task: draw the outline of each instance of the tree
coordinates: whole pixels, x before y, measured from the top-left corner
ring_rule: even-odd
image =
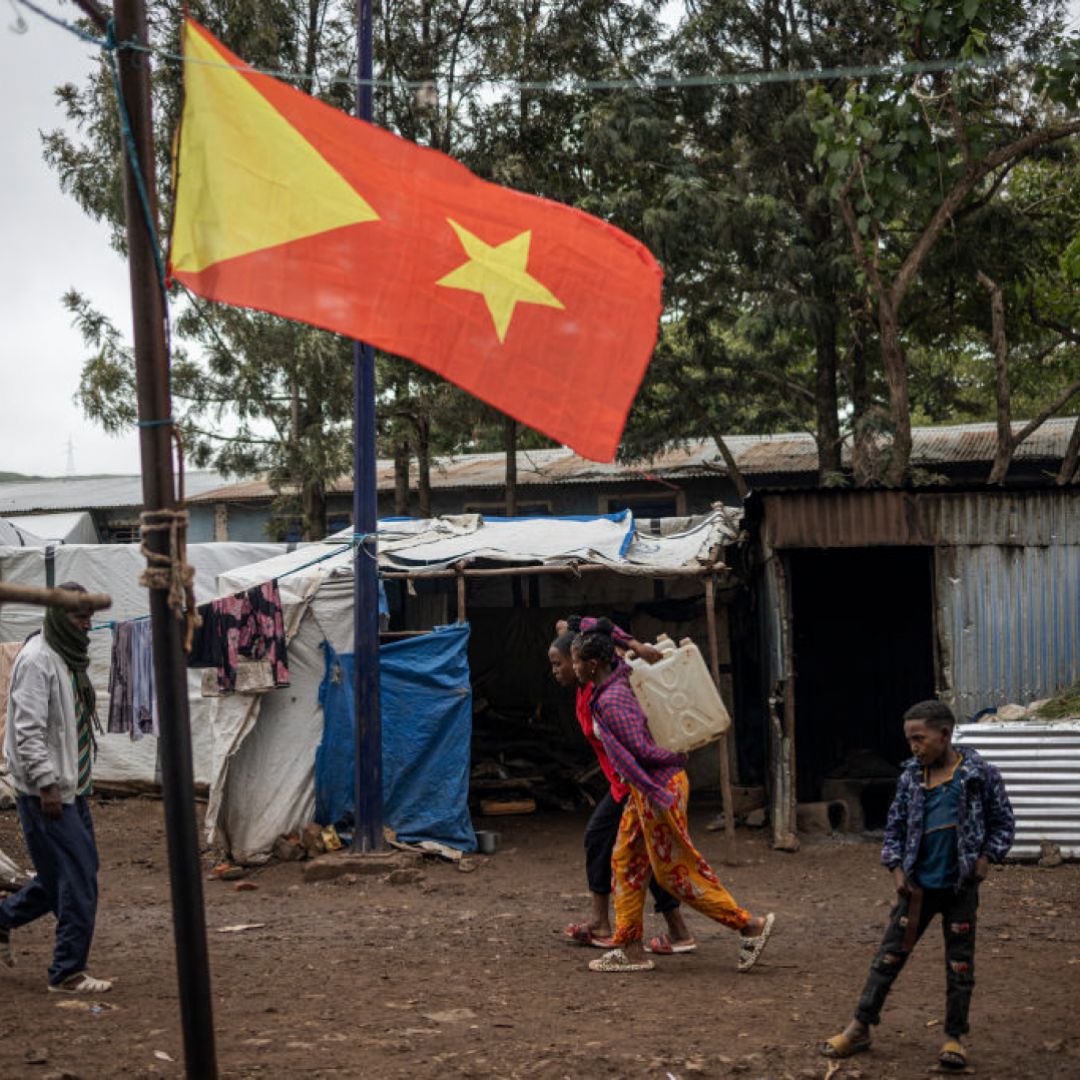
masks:
[[[736,488],[745,488],[724,443],[723,433],[806,428],[815,434],[823,483],[839,480],[846,403],[874,392],[873,345],[861,331],[863,317],[843,220],[828,196],[803,82],[768,78],[772,73],[882,62],[896,46],[885,2],[854,5],[833,0],[751,3],[741,0],[688,0],[685,17],[664,49],[664,72],[689,83],[669,91],[614,94],[592,110],[597,205],[648,243],[664,264],[666,316],[661,343],[633,412],[624,451],[629,457],[650,453],[674,431],[687,437],[714,436]],[[707,80],[718,70],[746,80],[715,85]],[[845,85],[834,79],[825,90],[841,102]]]
[[[186,448],[195,463],[240,476],[265,471],[279,497],[275,508],[280,518],[299,516],[305,538],[321,538],[326,532],[326,488],[350,461],[351,345],[333,335],[262,314],[209,304],[174,292],[172,391]],[[339,108],[351,108],[354,93],[346,76],[353,63],[354,41],[351,6],[338,0],[223,0],[190,4],[191,14],[257,67],[294,73],[297,84]],[[88,214],[111,225],[113,247],[124,253],[120,136],[108,57],[84,86],[64,85],[57,92],[78,134],[55,131],[44,136],[45,158],[58,174],[63,189],[73,195]],[[89,300],[73,288],[65,299],[94,354],[84,364],[78,396],[87,414],[110,430],[120,430],[135,421],[132,355],[117,330],[93,310]],[[155,58],[153,83],[157,180],[161,212],[158,234],[166,237],[173,196],[169,156],[181,99],[181,64]],[[152,46],[174,54],[184,5],[166,0],[147,6]]]
[[[1004,0],[902,0],[896,11],[903,60],[931,66],[931,72],[908,81],[864,80],[853,82],[841,104],[818,87],[813,94],[818,161],[828,168],[830,192],[844,218],[852,251],[876,318],[878,340],[888,391],[889,452],[883,480],[898,485],[908,474],[911,450],[910,368],[901,321],[906,300],[919,293],[920,276],[936,246],[961,220],[997,200],[1017,164],[1043,149],[1080,131],[1080,122],[1073,117],[1078,91],[1073,47],[1061,38],[1062,5],[1054,0],[1035,4]],[[1015,67],[1010,56],[1043,57],[1041,61]]]

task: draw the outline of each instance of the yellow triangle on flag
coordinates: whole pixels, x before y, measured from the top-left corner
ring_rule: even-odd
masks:
[[[342,227],[378,219],[379,215],[278,111],[196,31],[184,23],[185,94],[177,169],[179,176],[170,257],[174,270],[196,273],[217,262]]]

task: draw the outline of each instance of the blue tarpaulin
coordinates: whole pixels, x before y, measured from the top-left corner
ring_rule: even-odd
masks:
[[[475,850],[476,841],[467,807],[471,753],[472,704],[467,652],[469,629],[467,623],[436,628],[432,633],[380,647],[381,712],[384,802],[384,820],[403,842],[433,840],[466,851]],[[323,739],[315,757],[316,821],[325,825],[351,820],[354,810],[354,654],[338,654],[325,642],[326,668],[319,696],[324,712]]]

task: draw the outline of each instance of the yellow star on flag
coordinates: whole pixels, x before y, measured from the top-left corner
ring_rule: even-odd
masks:
[[[492,319],[500,343],[504,342],[517,303],[530,303],[560,309],[565,307],[547,288],[526,271],[531,239],[530,229],[497,246],[488,244],[453,220],[447,218],[469,258],[466,262],[436,282],[440,286],[476,292],[482,295]]]

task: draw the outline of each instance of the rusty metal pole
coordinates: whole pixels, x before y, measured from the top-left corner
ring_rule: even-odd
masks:
[[[187,1076],[212,1080],[217,1076],[205,918],[195,812],[187,675],[180,616],[170,609],[166,588],[149,588],[149,598],[162,762],[162,785],[168,853],[180,1007]],[[124,179],[144,508],[147,512],[175,510],[169,365],[165,339],[164,297],[158,275],[155,240],[149,231],[137,177],[125,152]],[[118,52],[121,91],[129,120],[151,220],[157,222],[149,53],[121,47]],[[115,0],[115,40],[146,45],[148,38],[144,0]],[[148,549],[168,557],[169,539],[167,532],[150,532],[144,537]],[[81,5],[96,21],[101,11],[94,5]]]

